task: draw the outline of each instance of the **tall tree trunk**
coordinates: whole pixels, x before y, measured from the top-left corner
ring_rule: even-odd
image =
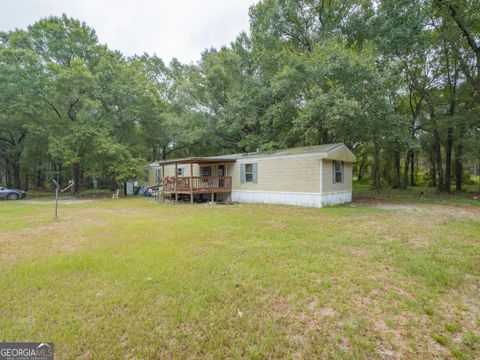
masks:
[[[428,95],[427,102],[429,110],[430,118],[432,125],[433,131],[432,129],[434,145],[435,163],[436,161],[437,188],[439,192],[444,192],[444,180],[442,159],[441,148],[441,141],[440,136],[437,125],[434,105],[431,98]]]
[[[451,192],[451,165],[452,159],[453,137],[453,128],[448,126],[447,133],[446,153],[445,168],[445,190],[449,192]]]
[[[5,166],[6,184],[7,187],[12,187],[12,178],[11,169],[8,163],[6,163]]]
[[[366,157],[362,157],[359,167],[357,178],[359,182],[360,181],[363,179],[365,171],[366,159]]]
[[[412,149],[409,149],[405,157],[404,170],[402,181],[402,189],[404,190],[407,188],[408,176],[409,169],[410,165],[409,166],[410,162]]]
[[[152,144],[151,147],[151,161],[153,162],[158,160],[158,145],[154,144]]]
[[[450,124],[447,129],[447,139],[445,151],[445,190],[450,193],[451,192],[452,172],[452,154],[454,137],[453,118],[456,108],[456,96],[458,72],[458,67],[454,58],[453,64],[451,64],[450,57],[451,50],[450,46],[446,45],[444,47],[447,70],[447,80],[449,92],[449,108],[447,113],[450,118],[451,116],[453,120],[449,120]]]
[[[28,191],[29,187],[29,173],[27,170],[25,173],[24,185],[23,187],[24,191]]]
[[[458,143],[455,150],[455,175],[456,191],[462,191],[462,185],[463,165],[462,161],[463,153],[463,143],[462,143],[465,130],[463,125],[461,126],[460,127],[460,131],[458,141]]]
[[[79,163],[76,163],[72,165],[72,173],[74,184],[74,185],[72,188],[72,192],[77,193],[80,191],[80,175],[81,170],[80,165]]]
[[[35,183],[34,188],[37,190],[43,187],[43,177],[42,173],[41,160],[37,161],[35,175]]]
[[[58,176],[57,174],[58,180],[56,180],[60,183],[64,182],[66,174],[68,174],[69,173],[64,173],[63,166],[63,165],[60,161],[58,164],[57,162],[57,166]]]
[[[443,192],[445,189],[444,184],[444,180],[442,158],[441,150],[440,137],[438,130],[435,127],[434,132],[434,146],[436,167],[437,181],[437,187],[439,192]]]
[[[463,146],[458,146],[456,151],[455,154],[455,185],[456,191],[462,191],[462,180],[463,166],[461,158],[463,150]]]
[[[373,179],[373,183],[374,189],[378,191],[381,187],[380,174],[380,148],[377,140],[375,139],[374,138],[373,145],[374,143],[373,164],[373,173],[372,175]]]
[[[435,155],[434,151],[432,151],[430,152],[430,156],[431,174],[432,186],[435,187],[437,186],[436,175],[436,168]]]
[[[85,174],[81,166],[80,168],[79,185],[79,189],[83,189],[84,188],[85,180]]]
[[[54,175],[53,178],[58,182],[59,180],[58,171],[56,162],[52,159],[51,160],[51,168]]]
[[[410,167],[411,165],[410,178],[410,186],[415,186],[415,165],[414,161],[415,159],[415,155],[413,151],[411,153]]]
[[[395,152],[394,158],[395,170],[395,178],[393,188],[397,189],[401,187],[401,166],[400,161],[401,163],[400,156],[400,152]]]
[[[20,168],[19,158],[17,162],[17,159],[16,159],[12,166],[14,182],[14,186],[16,189],[20,189],[21,185]]]
[[[118,184],[115,178],[113,177],[112,176],[110,183],[110,190],[112,191],[116,191],[118,188]]]

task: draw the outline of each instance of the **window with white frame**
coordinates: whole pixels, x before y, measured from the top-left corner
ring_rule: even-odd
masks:
[[[342,161],[333,161],[333,183],[343,183],[344,179],[344,162]]]
[[[256,183],[257,181],[257,164],[255,163],[247,163],[245,164],[241,164],[241,169],[240,167],[241,173],[241,182],[244,183]]]
[[[185,172],[184,169],[185,171],[184,167],[178,167],[177,170],[177,176],[184,176]]]
[[[156,169],[156,181],[157,183],[161,182],[162,178],[161,173],[161,169]]]
[[[149,182],[149,170],[148,168],[144,170],[144,182],[147,183]]]

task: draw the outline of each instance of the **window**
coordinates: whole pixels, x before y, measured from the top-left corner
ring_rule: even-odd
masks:
[[[156,181],[157,183],[161,182],[162,178],[161,173],[161,169],[156,169]]]
[[[200,168],[201,172],[201,176],[204,177],[211,177],[211,166],[203,166]]]
[[[342,161],[333,161],[333,183],[342,183],[344,179],[344,162]]]
[[[248,182],[253,182],[253,164],[245,164],[245,181]]]
[[[184,168],[182,167],[178,167],[177,170],[177,176],[184,176]]]
[[[144,172],[144,182],[147,183],[149,182],[149,169],[145,169]]]
[[[255,163],[248,163],[246,164],[241,164],[241,169],[240,167],[241,173],[241,182],[243,183],[247,182],[248,183],[256,183],[257,181],[257,164]]]

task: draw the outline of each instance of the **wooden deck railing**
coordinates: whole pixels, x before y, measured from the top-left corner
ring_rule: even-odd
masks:
[[[164,192],[199,193],[206,192],[204,193],[215,192],[230,192],[232,188],[232,177],[228,176],[222,177],[186,177],[167,177],[162,180],[162,189]]]

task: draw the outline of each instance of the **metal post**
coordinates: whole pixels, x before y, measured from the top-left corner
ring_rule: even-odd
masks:
[[[195,203],[194,202],[193,193],[193,163],[190,163],[190,188],[191,204]]]
[[[52,181],[55,186],[55,219],[58,219],[58,202],[59,192],[64,192],[71,188],[73,188],[74,183],[75,184],[73,180],[70,180],[69,182],[69,186],[62,190],[60,190],[60,185],[57,181],[53,180]]]
[[[162,171],[161,175],[162,183],[161,182],[162,186],[162,203],[165,203],[165,191],[164,187],[165,183],[165,169],[163,163],[162,166]]]
[[[174,185],[175,203],[176,205],[178,202],[177,183],[178,171],[178,166],[176,162],[175,164],[175,168]]]

